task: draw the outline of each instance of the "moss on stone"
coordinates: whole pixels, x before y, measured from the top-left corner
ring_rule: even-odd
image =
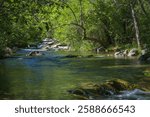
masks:
[[[144,75],[150,77],[150,69],[146,69],[144,72]]]
[[[120,91],[127,90],[132,90],[138,87],[137,85],[129,83],[129,82],[119,79],[114,79],[116,80],[110,80],[104,83],[99,84],[90,82],[91,83],[82,83],[81,85],[74,89],[70,91],[68,91],[72,94],[87,98],[89,99],[91,97],[109,96],[114,94],[118,94]]]

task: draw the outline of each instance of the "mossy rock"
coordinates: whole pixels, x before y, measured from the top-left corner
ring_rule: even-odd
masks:
[[[79,85],[81,86],[78,86],[78,87],[74,89],[70,92],[69,93],[80,96],[84,97],[89,99],[91,97],[95,97],[93,98],[103,96],[108,96],[112,95],[117,94],[121,91],[126,90],[132,90],[138,87],[138,86],[134,84],[130,84],[129,82],[123,80],[117,79],[115,80],[111,80],[101,84],[94,83],[90,82],[92,83],[83,83]]]
[[[144,72],[144,75],[150,77],[150,69],[146,69]]]
[[[137,86],[126,81],[119,79],[115,79],[117,80],[110,80],[109,82],[108,80],[106,84],[111,86],[115,91],[129,90],[132,90],[133,89]]]
[[[78,97],[78,99],[82,97],[84,99],[88,99],[92,97],[98,97],[99,95],[99,85],[98,85],[94,83],[82,83],[81,85],[76,88],[72,90],[67,91],[71,94],[76,95],[74,96]]]
[[[138,82],[138,86],[141,87],[138,89],[142,89],[141,90],[150,92],[150,78],[144,78],[142,79],[141,79],[139,83]]]
[[[99,85],[95,83],[89,82],[88,83],[84,83],[80,84],[80,88],[82,89],[93,90],[97,90],[99,87]]]
[[[85,92],[83,90],[79,89],[75,89],[73,90],[69,90],[68,92],[73,94],[80,95],[85,95]]]

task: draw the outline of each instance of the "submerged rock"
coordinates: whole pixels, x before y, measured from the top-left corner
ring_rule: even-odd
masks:
[[[39,56],[43,55],[41,52],[37,51],[33,51],[28,54],[26,55],[29,56]]]
[[[118,79],[114,80],[107,81],[107,82],[102,84],[92,83],[83,83],[78,87],[74,89],[69,91],[69,93],[77,96],[81,96],[86,98],[91,99],[91,97],[94,99],[98,98],[96,97],[101,97],[114,95],[119,93],[121,91],[128,90],[132,90],[136,88],[137,86],[126,81]]]

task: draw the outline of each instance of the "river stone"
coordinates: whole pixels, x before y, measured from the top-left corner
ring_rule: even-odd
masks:
[[[125,57],[126,56],[127,56],[129,52],[129,50],[127,48],[126,51],[125,49],[123,53]]]
[[[129,50],[127,48],[126,50],[122,50],[115,52],[114,56],[117,58],[119,58],[122,57],[120,58],[128,56]]]
[[[26,56],[41,56],[43,54],[41,52],[37,51],[33,51],[31,52]]]
[[[129,83],[129,82],[119,79],[115,79],[117,80],[111,80],[106,83],[107,84],[112,85],[110,86],[114,88],[112,89],[115,89],[117,91],[126,90],[130,90],[134,88],[135,86],[134,85]]]
[[[128,58],[129,57],[137,56],[138,54],[138,49],[134,48],[130,50],[128,54]]]
[[[4,57],[8,57],[12,56],[13,52],[11,48],[7,47],[4,49]]]
[[[93,98],[97,97],[108,96],[112,95],[117,94],[121,91],[126,90],[132,90],[137,87],[135,86],[137,85],[131,84],[128,82],[123,80],[117,79],[115,80],[111,80],[101,84],[93,83],[83,83],[81,84],[71,92],[68,93],[72,94],[77,95],[88,98],[89,99],[91,97],[95,97]]]
[[[124,55],[123,51],[119,51],[115,52],[114,56],[117,58],[120,57],[124,57]]]
[[[98,47],[100,48],[96,48],[96,53],[105,52],[105,48],[103,47]]]

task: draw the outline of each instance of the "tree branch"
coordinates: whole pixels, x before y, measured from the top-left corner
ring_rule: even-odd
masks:
[[[147,13],[144,7],[143,1],[139,0],[140,5],[143,12],[147,18],[149,18]]]

